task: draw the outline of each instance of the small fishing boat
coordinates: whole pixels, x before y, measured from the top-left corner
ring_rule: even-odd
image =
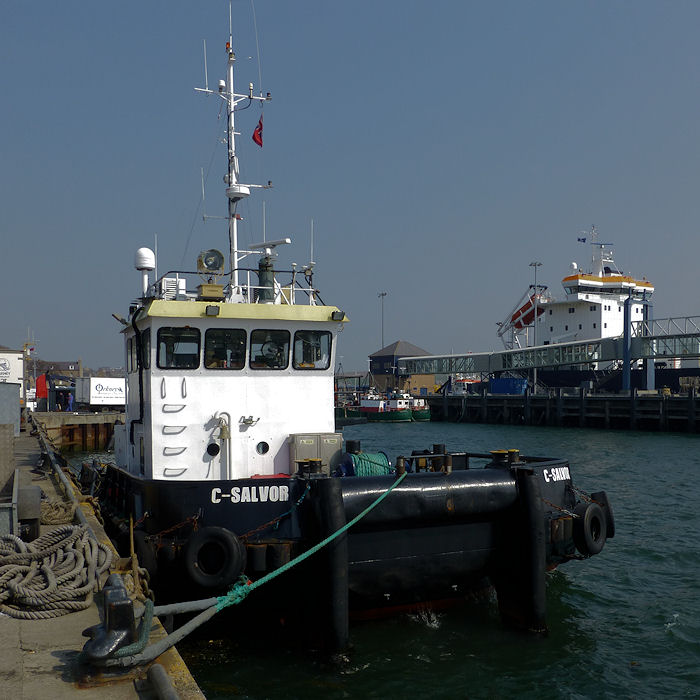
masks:
[[[360,412],[366,417],[369,422],[410,422],[412,419],[412,409],[410,396],[401,394],[394,394],[388,396],[382,394],[373,387],[360,399]]]
[[[228,169],[225,178],[229,244],[228,270],[222,252],[209,247],[198,256],[196,269],[169,271],[155,279],[155,254],[145,247],[138,250],[134,261],[142,282],[121,329],[125,352],[127,394],[124,424],[115,426],[115,464],[96,470],[96,492],[107,527],[126,553],[132,543],[160,601],[216,595],[239,617],[235,634],[297,620],[302,629],[316,628],[331,651],[348,647],[350,613],[460,598],[485,582],[494,585],[503,619],[538,633],[546,630],[545,572],[561,564],[598,554],[614,532],[612,509],[604,492],[585,494],[574,487],[568,461],[539,456],[522,457],[517,450],[472,453],[438,444],[414,457],[410,445],[392,460],[381,452],[364,452],[358,442],[346,441],[334,428],[334,368],[340,332],[349,319],[343,309],[323,303],[313,281],[314,263],[281,271],[275,263],[276,249],[291,242],[287,239],[262,241],[243,250],[238,244],[236,207],[257,187],[239,182],[235,121],[238,106],[268,103],[270,95],[234,92],[234,53],[230,39],[226,46],[226,77],[219,90],[202,90],[225,104]],[[416,405],[409,395],[387,400],[374,391],[362,400],[368,417],[412,418]]]
[[[424,398],[416,397],[411,397],[411,401],[412,421],[430,421],[431,416],[430,408]]]
[[[425,399],[416,397],[406,392],[398,391],[394,391],[389,394],[386,411],[399,411],[404,417],[400,420],[426,421],[430,421],[430,409]],[[408,411],[410,411],[410,417],[408,417]]]

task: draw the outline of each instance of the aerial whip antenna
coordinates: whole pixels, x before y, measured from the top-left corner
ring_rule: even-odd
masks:
[[[208,90],[208,79],[207,58],[206,45],[206,41],[207,40],[203,39],[204,64],[205,80],[205,90]]]
[[[261,65],[258,32],[254,3],[254,0],[251,0],[251,7],[253,19],[254,28],[256,44],[256,48],[258,68],[259,78],[259,83],[258,83],[261,89],[262,87]],[[261,102],[261,109],[263,105]]]

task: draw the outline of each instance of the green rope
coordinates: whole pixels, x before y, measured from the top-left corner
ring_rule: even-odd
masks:
[[[254,590],[310,557],[325,546],[344,533],[380,503],[395,488],[399,485],[406,476],[406,471],[382,494],[372,503],[348,523],[334,533],[330,535],[313,547],[279,568],[267,574],[256,582],[249,582],[244,575],[227,594],[218,598],[216,604],[217,612],[222,610],[229,606],[240,603]]]
[[[145,604],[145,609],[139,629],[138,639],[131,644],[118,649],[111,655],[115,658],[120,658],[139,653],[145,648],[149,640],[152,624],[154,605],[150,599],[146,599]]]
[[[355,472],[356,476],[362,477],[365,476],[376,476],[385,475],[393,471],[385,454],[380,452],[375,454],[366,453],[362,452],[357,454],[350,454]]]

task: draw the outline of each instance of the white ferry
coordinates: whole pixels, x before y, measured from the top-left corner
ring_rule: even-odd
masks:
[[[589,271],[582,271],[576,262],[571,262],[570,273],[561,280],[566,298],[558,301],[546,296],[539,300],[537,331],[537,343],[543,345],[581,340],[615,337],[624,334],[624,307],[626,300],[630,300],[631,321],[644,321],[644,301],[650,301],[655,287],[644,277],[640,279],[620,271],[614,260],[612,244],[598,242],[595,227],[591,232],[591,261]]]

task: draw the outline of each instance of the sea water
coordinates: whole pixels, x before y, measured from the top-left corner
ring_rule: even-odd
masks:
[[[246,630],[227,629],[225,635],[200,634],[178,646],[208,700],[231,698],[339,699],[344,698],[673,698],[700,696],[700,435],[440,423],[409,423],[346,426],[343,437],[360,440],[364,451],[385,451],[393,461],[396,456],[444,442],[449,451],[485,452],[516,447],[524,454],[569,459],[574,485],[588,492],[606,490],[615,513],[616,534],[599,555],[588,560],[569,562],[547,576],[547,637],[537,638],[503,627],[494,598],[467,602],[448,611],[426,610],[351,626],[352,649],[345,666],[331,667],[305,649],[246,643]]]

